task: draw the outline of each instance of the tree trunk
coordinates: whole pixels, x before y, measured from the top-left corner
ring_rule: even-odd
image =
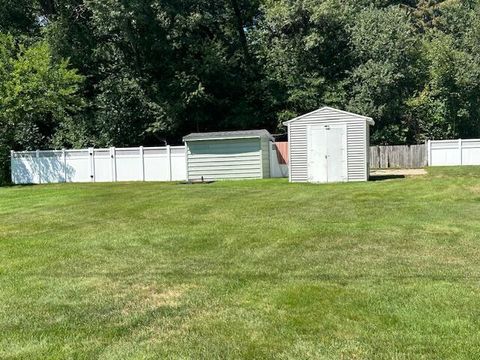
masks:
[[[53,15],[55,15],[56,12],[54,0],[41,0],[40,2],[43,10],[46,16]]]
[[[244,54],[246,60],[248,61],[249,59],[249,53],[247,41],[244,28],[244,25],[240,9],[237,0],[230,0],[233,9],[235,14],[237,31],[239,36],[239,38]]]

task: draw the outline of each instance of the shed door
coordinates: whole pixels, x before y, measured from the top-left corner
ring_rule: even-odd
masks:
[[[320,125],[309,127],[308,132],[309,136],[308,141],[308,178],[310,182],[341,182],[347,180],[347,162],[346,139],[346,125]]]

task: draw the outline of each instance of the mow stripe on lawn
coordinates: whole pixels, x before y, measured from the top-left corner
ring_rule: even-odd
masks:
[[[427,176],[360,183],[319,185],[289,184],[284,180],[237,181],[198,185],[150,183],[66,184],[0,188],[0,358],[211,358],[257,358],[286,359],[351,358],[359,359],[386,358],[475,358],[480,348],[480,217],[480,167],[430,169]]]

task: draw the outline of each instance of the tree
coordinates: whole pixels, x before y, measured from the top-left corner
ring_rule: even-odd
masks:
[[[92,136],[97,145],[140,145],[157,144],[165,139],[177,142],[186,132],[193,131],[268,126],[262,115],[266,107],[261,86],[256,87],[255,82],[260,76],[258,67],[254,57],[249,55],[249,46],[246,33],[255,16],[255,1],[225,0],[208,1],[190,0],[183,1],[169,0],[126,1],[116,0],[91,0],[81,4],[71,0],[69,6],[65,3],[56,7],[57,14],[54,21],[48,26],[48,38],[59,57],[71,57],[73,65],[87,76],[86,91]]]
[[[355,23],[350,28],[351,39],[356,59],[357,66],[352,69],[349,76],[344,85],[347,95],[347,108],[354,112],[368,114],[375,119],[376,124],[372,139],[373,143],[403,143],[411,141],[412,135],[410,125],[405,122],[404,114],[406,107],[405,103],[411,93],[417,89],[422,80],[422,74],[423,70],[420,62],[419,43],[411,18],[403,8],[396,6],[383,9],[368,8],[357,14]]]
[[[54,62],[49,46],[44,42],[39,42],[29,46],[20,43],[16,43],[11,35],[0,34],[0,91],[1,95],[0,100],[0,161],[2,162],[3,180],[9,176],[5,173],[8,163],[9,150],[18,150],[43,148],[52,146],[58,125],[72,119],[82,106],[78,93],[83,78],[69,67],[68,61],[64,60],[58,62]]]
[[[36,1],[28,0],[0,0],[1,9],[0,14],[0,32],[9,32],[18,35],[27,33],[28,34],[32,34],[38,27],[38,17],[40,6]]]
[[[480,85],[480,2],[476,0],[103,0],[3,0],[0,18],[0,31],[12,33],[3,42],[3,86],[7,92],[0,94],[0,102],[5,110],[0,116],[3,121],[15,121],[15,132],[3,130],[2,144],[9,147],[64,146],[107,146],[154,145],[179,142],[187,132],[261,128],[283,131],[282,121],[327,104],[371,116],[377,121],[371,137],[373,143],[412,143],[432,138],[480,136]],[[15,97],[15,85],[30,95]],[[34,91],[45,92],[48,87],[52,94],[43,99]],[[15,66],[24,71],[15,73]],[[30,106],[34,111],[21,110]]]
[[[441,139],[456,137],[476,137],[480,135],[480,24],[479,6],[472,8],[455,4],[448,8],[444,8],[443,17],[437,21],[437,28],[430,30],[423,42],[423,61],[426,65],[428,75],[422,89],[408,101],[411,118],[416,120],[419,129],[418,140],[429,138]]]
[[[343,96],[342,89],[337,85],[345,78],[347,70],[351,67],[351,52],[346,26],[348,22],[348,15],[354,8],[335,0],[318,2],[313,0],[292,2],[287,0],[265,0],[261,7],[261,13],[256,27],[252,32],[253,41],[256,45],[256,50],[264,68],[265,80],[271,94],[272,101],[276,109],[277,125],[290,118],[325,104],[338,105]]]

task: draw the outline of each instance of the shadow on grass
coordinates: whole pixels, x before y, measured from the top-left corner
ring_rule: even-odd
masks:
[[[2,184],[0,185],[0,189],[3,188],[18,188],[27,187],[31,187],[39,185],[40,184]]]
[[[405,177],[405,175],[397,175],[392,174],[388,175],[371,175],[369,179],[371,181],[382,181],[394,179],[404,179]]]
[[[196,180],[193,180],[189,181],[184,181],[177,183],[180,185],[194,185],[211,184],[215,182],[216,181],[210,181]]]

